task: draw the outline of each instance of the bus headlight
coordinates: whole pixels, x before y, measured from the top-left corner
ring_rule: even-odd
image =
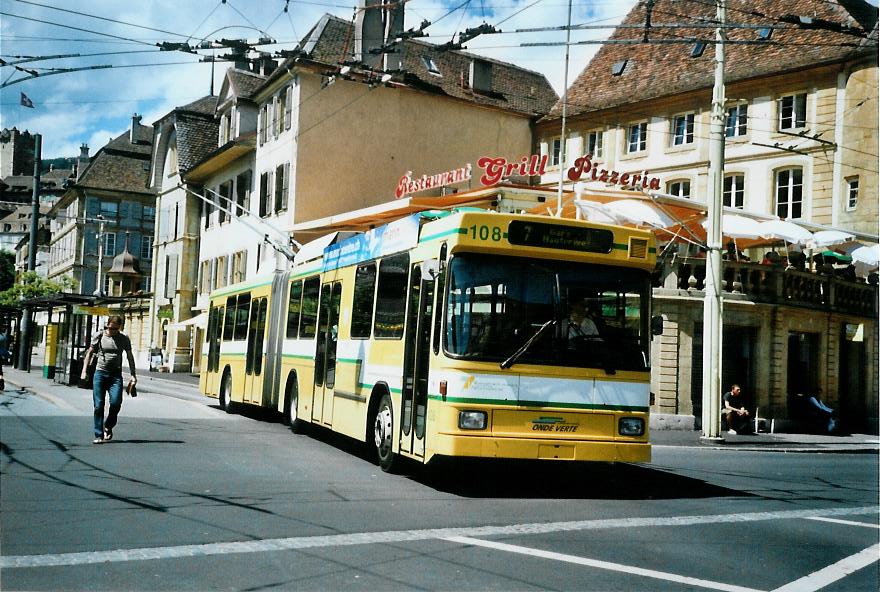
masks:
[[[644,420],[640,418],[630,417],[624,417],[619,419],[618,430],[620,435],[631,436],[639,436],[644,434]]]
[[[486,412],[480,411],[460,411],[459,415],[458,424],[459,429],[468,430],[479,430],[486,429],[487,423],[487,416]]]

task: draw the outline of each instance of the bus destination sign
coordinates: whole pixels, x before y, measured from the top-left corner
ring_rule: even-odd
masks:
[[[606,229],[585,228],[562,225],[515,220],[510,223],[508,230],[508,239],[511,244],[516,245],[528,246],[597,253],[610,253],[613,245],[613,232]]]

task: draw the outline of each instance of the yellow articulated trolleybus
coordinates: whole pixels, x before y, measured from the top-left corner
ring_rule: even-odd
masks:
[[[277,409],[296,431],[308,423],[323,426],[374,446],[381,468],[391,470],[399,456],[426,463],[436,456],[641,462],[651,460],[648,433],[651,333],[659,330],[650,317],[651,281],[657,253],[652,234],[641,230],[525,214],[504,214],[482,211],[423,212],[345,239],[309,243],[298,254],[292,269],[213,292],[200,388],[227,410],[240,403]]]

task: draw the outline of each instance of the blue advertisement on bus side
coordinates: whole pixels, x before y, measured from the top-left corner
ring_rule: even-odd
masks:
[[[415,214],[386,225],[352,237],[327,247],[324,252],[322,272],[354,264],[392,253],[408,250],[418,244],[419,224],[419,215]]]

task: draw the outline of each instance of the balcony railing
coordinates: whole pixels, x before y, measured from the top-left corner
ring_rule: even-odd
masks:
[[[867,316],[877,316],[878,286],[869,284],[861,280],[755,263],[723,261],[722,266],[722,290],[725,295],[738,295],[747,300],[764,303],[795,306]],[[672,265],[665,268],[659,287],[677,289],[702,297],[705,288],[706,260],[702,258],[685,258],[676,258]]]

